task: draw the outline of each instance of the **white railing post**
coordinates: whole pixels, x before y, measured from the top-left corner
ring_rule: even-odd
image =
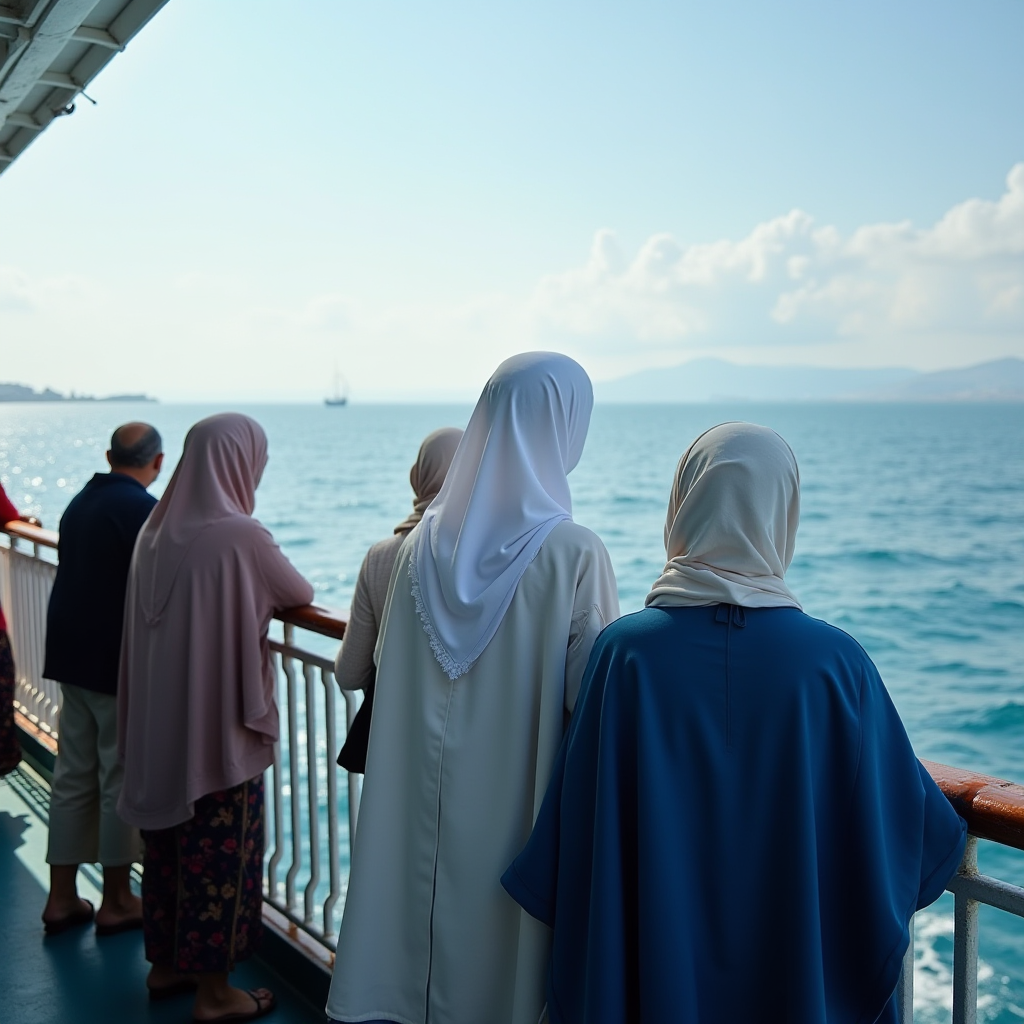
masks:
[[[955,891],[954,896],[954,944],[952,1024],[976,1024],[977,1012],[978,950],[978,903],[962,891]],[[977,860],[977,840],[972,836],[968,836],[965,852],[957,875],[972,879],[978,875]]]
[[[307,926],[313,922],[316,892],[320,878],[319,811],[319,777],[317,751],[316,685],[313,665],[305,663],[303,667],[305,686],[305,717],[307,762],[308,830],[310,865],[310,876],[304,891],[304,921]]]
[[[278,884],[277,877],[278,867],[283,856],[284,843],[283,800],[282,794],[283,780],[280,738],[274,743],[273,761],[271,772],[272,785],[271,804],[273,811],[273,823],[274,841],[273,852],[268,862],[267,871],[267,890],[272,899],[276,894]],[[275,671],[275,690],[279,710],[281,705],[280,699],[281,657],[276,651],[271,656]]]
[[[909,925],[909,944],[903,960],[901,973],[896,992],[898,1020],[900,1024],[913,1024],[914,1011],[913,1007],[915,950],[914,921],[912,916]]]
[[[285,889],[285,904],[289,911],[294,910],[296,903],[296,880],[301,864],[301,804],[300,800],[297,689],[293,656],[283,655],[282,664],[287,690],[288,725],[289,800],[291,823],[291,863],[286,874]],[[285,623],[284,630],[284,643],[291,649],[293,641],[293,627]]]
[[[340,851],[337,800],[337,779],[338,767],[336,759],[338,747],[337,740],[335,684],[332,670],[321,668],[321,680],[324,690],[327,740],[326,753],[327,784],[328,852],[329,878],[330,891],[323,907],[323,928],[325,937],[329,938],[334,936],[333,914],[341,892]]]
[[[15,699],[17,708],[36,726],[53,736],[57,736],[60,705],[60,690],[57,684],[43,677],[45,654],[45,634],[48,602],[56,571],[56,564],[41,557],[42,546],[35,543],[29,551],[21,550],[17,538],[10,536],[9,545],[3,549],[3,593],[1,598],[6,615],[16,674]]]

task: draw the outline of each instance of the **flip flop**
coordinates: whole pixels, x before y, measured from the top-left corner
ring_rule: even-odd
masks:
[[[116,924],[106,925],[97,924],[95,930],[96,937],[101,938],[143,928],[143,919],[139,917],[126,919]]]
[[[84,900],[88,905],[89,910],[82,910],[56,921],[44,922],[44,933],[48,936],[56,936],[74,928],[86,925],[93,921],[95,914],[95,908],[90,901]]]
[[[252,998],[256,1005],[256,1010],[249,1012],[234,1012],[211,1018],[199,1018],[193,1017],[194,1024],[232,1024],[255,1020],[269,1014],[276,1006],[276,997],[271,993],[267,996],[258,996],[254,990],[247,990],[247,994]]]
[[[184,977],[170,984],[155,988],[148,988],[149,997],[150,1001],[162,1001],[181,995],[193,993],[199,985],[195,978]]]

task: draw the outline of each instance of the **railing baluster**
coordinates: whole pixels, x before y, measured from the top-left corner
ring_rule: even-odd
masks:
[[[36,611],[39,623],[38,673],[39,683],[46,691],[49,703],[47,708],[48,716],[48,724],[52,732],[56,733],[58,725],[60,705],[59,696],[59,684],[42,676],[45,665],[45,631],[50,593],[52,589],[55,570],[40,558],[36,564],[36,575],[40,585]],[[37,555],[40,550],[38,543],[36,547]]]
[[[274,744],[274,756],[271,772],[272,783],[271,800],[273,815],[274,843],[273,852],[268,862],[267,873],[267,888],[271,898],[276,897],[277,885],[277,870],[284,853],[284,838],[282,785],[283,787],[280,738]],[[275,690],[279,710],[281,705],[280,696],[282,672],[280,655],[275,652],[271,655],[275,681]]]
[[[9,570],[11,547],[4,545],[0,547],[0,606],[5,607],[10,607],[10,603],[9,581],[10,577]]]
[[[45,721],[47,708],[45,691],[39,685],[38,674],[36,670],[36,635],[38,631],[38,625],[33,614],[35,607],[34,595],[36,576],[33,564],[27,555],[22,557],[21,589],[20,602],[24,626],[21,630],[21,660],[24,666],[23,670],[32,686],[41,696],[39,712],[40,719]]]
[[[25,670],[31,684],[41,695],[39,714],[40,720],[46,725],[50,724],[50,705],[49,696],[41,683],[38,654],[41,647],[39,623],[35,614],[37,607],[38,574],[35,563],[26,560],[25,569],[23,599],[27,616],[27,628],[24,632],[27,641],[23,645],[25,652]]]
[[[334,936],[334,910],[341,893],[340,850],[340,839],[338,826],[337,791],[337,778],[338,768],[335,751],[339,750],[337,740],[335,682],[332,671],[321,668],[321,680],[324,690],[327,743],[326,752],[327,790],[328,855],[330,891],[323,907],[323,930],[326,938]]]
[[[307,781],[309,826],[310,876],[304,892],[304,921],[308,926],[312,923],[314,914],[316,890],[319,883],[320,873],[318,775],[316,711],[316,690],[313,666],[307,662],[303,666],[305,686],[305,709],[307,765]]]
[[[901,973],[896,992],[897,1006],[897,1012],[899,1024],[913,1024],[914,1011],[913,1006],[915,951],[914,920],[912,916],[909,925],[909,944],[903,960]]]
[[[42,562],[38,558],[38,548],[37,555],[30,566],[30,597],[32,612],[32,634],[31,641],[32,655],[30,668],[32,681],[45,695],[45,718],[47,727],[53,728],[57,702],[53,699],[52,688],[43,678],[45,647],[45,626],[49,592]]]
[[[978,950],[978,903],[961,892],[954,892],[954,952],[953,975],[953,1024],[976,1024],[977,1012]],[[957,874],[969,877],[977,876],[977,839],[968,835],[964,856]]]
[[[296,880],[301,864],[301,834],[299,766],[297,718],[297,686],[292,655],[282,656],[282,664],[287,685],[288,725],[288,747],[292,858],[286,877],[286,907],[290,910],[294,909],[296,902]],[[285,645],[291,647],[293,642],[293,628],[286,624],[284,628]]]

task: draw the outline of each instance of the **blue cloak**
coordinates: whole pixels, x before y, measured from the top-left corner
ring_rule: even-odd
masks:
[[[548,986],[549,1014],[555,1024],[687,1023],[698,1024],[863,1024],[895,1018],[895,992],[913,913],[939,897],[962,857],[967,828],[920,763],[872,661],[848,634],[792,608],[748,609],[721,605],[691,608],[649,608],[616,621],[603,632],[592,653],[580,696],[531,839],[501,881],[520,906],[555,930]]]

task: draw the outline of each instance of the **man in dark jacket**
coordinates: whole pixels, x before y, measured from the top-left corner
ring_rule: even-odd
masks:
[[[115,429],[107,456],[111,472],[94,475],[68,506],[60,522],[59,563],[48,609],[44,676],[61,683],[62,697],[57,758],[52,785],[48,853],[51,887],[42,919],[49,935],[93,921],[93,905],[78,896],[76,882],[79,864],[99,862],[103,868],[103,900],[95,915],[97,936],[141,927],[141,904],[130,888],[130,867],[139,855],[139,835],[115,813],[123,773],[117,757],[117,720],[116,695],[126,582],[136,537],[156,501],[147,490],[159,474],[163,460],[161,436],[150,424],[130,423]]]

